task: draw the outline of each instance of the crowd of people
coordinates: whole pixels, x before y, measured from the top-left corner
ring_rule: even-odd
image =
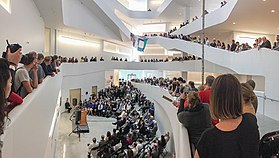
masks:
[[[177,61],[182,61],[197,60],[201,60],[201,58],[194,56],[184,56],[182,57],[175,57],[163,59],[154,58],[152,59],[141,59],[140,63],[141,62],[162,62]]]
[[[71,58],[66,57],[63,57],[59,56],[59,59],[61,59],[61,62],[66,63],[77,63],[82,62],[80,63],[87,62],[97,62],[97,57],[92,57],[91,56],[90,61],[87,56],[81,57],[79,61],[78,58],[74,57],[69,57]],[[104,61],[103,57],[102,57],[98,60],[100,61]]]
[[[205,45],[212,47],[213,47],[230,51],[231,52],[237,52],[237,53],[248,50],[253,49],[257,49],[266,48],[274,50],[279,51],[279,35],[277,35],[275,41],[272,46],[271,42],[265,36],[255,39],[255,43],[251,47],[247,42],[245,43],[241,43],[233,39],[231,43],[232,44],[225,44],[225,42],[221,42],[220,40],[216,40],[215,37],[211,42],[208,37],[205,37],[204,40]],[[182,35],[184,34],[178,35],[172,35],[169,33],[163,33],[165,34],[160,33],[159,36],[160,36],[173,39],[179,39],[196,43],[202,43],[202,41],[200,37],[198,37],[187,35]]]
[[[207,76],[205,85],[201,85],[197,90],[193,81],[189,81],[187,85],[186,82],[182,77],[171,79],[157,78],[155,77],[142,80],[135,79],[134,82],[140,82],[149,84],[159,86],[168,90],[172,96],[179,97],[179,103],[173,102],[178,108],[177,116],[179,121],[187,128],[191,145],[192,156],[196,158],[199,157],[226,157],[228,152],[233,157],[258,157],[259,153],[259,134],[258,127],[255,115],[256,115],[258,104],[257,97],[253,91],[255,87],[255,83],[252,79],[244,83],[239,83],[237,78],[230,74],[224,74],[226,75],[221,75],[216,78],[212,76]]]
[[[187,21],[180,24],[180,28],[181,28],[189,24],[190,23],[189,20],[185,20]],[[175,26],[173,29],[168,32],[168,34],[170,34],[177,30],[177,29]],[[227,4],[227,1],[222,1],[221,4],[221,8]],[[192,19],[192,23],[193,22],[198,19],[198,16],[194,16]],[[204,15],[210,14],[209,13],[206,9],[204,12]]]
[[[111,60],[114,61],[123,61],[127,62],[128,60],[126,57],[124,60],[121,58],[116,57],[112,56]]]
[[[137,89],[132,86],[130,82],[122,82],[119,87],[117,86],[111,86],[100,91],[96,94],[92,94],[89,100],[80,101],[78,105],[75,108],[86,110],[88,115],[92,115],[102,117],[111,117],[116,118],[116,122],[112,123],[115,127],[111,131],[107,131],[106,135],[102,135],[99,141],[95,136],[92,140],[92,142],[87,144],[88,150],[88,158],[93,157],[130,157],[128,158],[138,157],[141,155],[148,155],[152,157],[158,157],[163,153],[163,149],[165,148],[170,137],[168,132],[159,138],[156,135],[158,128],[157,122],[154,118],[155,113],[154,104],[150,101]],[[70,113],[71,109],[68,101],[64,104]]]

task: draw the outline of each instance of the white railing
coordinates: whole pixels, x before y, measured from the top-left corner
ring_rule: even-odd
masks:
[[[217,25],[226,21],[227,21],[232,12],[237,4],[238,0],[230,0],[226,5],[209,13],[210,14],[205,15],[205,28],[208,28]],[[202,18],[200,18],[179,29],[170,34],[173,35],[181,35],[181,34],[185,35],[189,35],[202,30]],[[190,22],[190,19],[189,20]]]
[[[46,150],[49,139],[49,134],[54,114],[55,108],[57,104],[58,95],[61,88],[62,82],[62,73],[53,78],[47,77],[42,84],[24,99],[24,103],[10,112],[9,117],[10,121],[7,122],[7,127],[3,136],[3,140],[4,144],[2,152],[3,152],[3,157],[8,158],[43,158]]]
[[[175,152],[176,153],[176,157],[180,158],[184,157],[185,158],[191,158],[191,154],[190,149],[188,133],[187,129],[178,121],[177,116],[177,108],[172,105],[172,103],[162,98],[163,96],[164,95],[170,98],[172,98],[168,92],[168,91],[162,88],[153,86],[146,84],[137,83],[133,83],[133,85],[137,88],[150,99],[155,102],[155,117],[159,124],[160,130],[161,128],[160,132],[164,133],[165,132],[170,131],[171,136],[171,140],[169,146],[171,152]]]

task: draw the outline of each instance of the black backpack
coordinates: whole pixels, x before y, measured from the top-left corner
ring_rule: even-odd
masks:
[[[279,158],[279,131],[274,131],[276,132],[271,132],[264,135],[260,141],[260,148],[259,150],[260,158],[268,158],[275,157]]]

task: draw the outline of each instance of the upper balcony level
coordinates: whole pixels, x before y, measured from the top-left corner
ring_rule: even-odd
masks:
[[[268,97],[279,101],[279,95],[277,94],[277,90],[279,87],[275,84],[279,79],[279,75],[274,72],[273,68],[278,66],[279,55],[278,51],[263,48],[259,50],[258,49],[254,49],[237,53],[230,52],[226,50],[205,46],[205,60],[211,62],[220,66],[223,66],[229,69],[234,71],[239,74],[244,74],[264,76],[265,78],[265,92]],[[159,44],[166,49],[170,50],[173,49],[178,50],[201,57],[202,55],[202,45],[198,43],[195,43],[178,39],[171,39],[163,37],[151,37],[147,42],[154,44]],[[270,103],[268,108],[266,112],[268,113],[267,115],[277,120],[279,120],[278,116],[274,110],[278,108],[274,103]]]
[[[108,6],[113,10],[117,10],[119,11],[126,16],[130,18],[139,19],[153,19],[158,18],[163,11],[168,7],[173,0],[164,0],[162,4],[155,10],[147,11],[149,10],[143,11],[134,11],[129,9],[123,5],[117,0],[111,0],[110,2],[109,0]]]
[[[234,9],[238,4],[237,5],[238,0],[229,0],[227,4],[222,7],[215,10],[205,15],[205,28],[208,28],[217,25],[226,21],[229,17]],[[181,35],[181,34],[185,35],[189,35],[199,31],[202,30],[202,26],[203,18],[199,16],[199,18],[185,26],[180,28],[177,30],[171,33],[171,35]],[[191,20],[190,18],[189,21]]]

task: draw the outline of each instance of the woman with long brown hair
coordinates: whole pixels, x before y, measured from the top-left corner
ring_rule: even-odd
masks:
[[[4,132],[4,130],[5,120],[4,122],[5,116],[5,112],[4,110],[6,106],[7,100],[8,96],[9,97],[11,90],[12,80],[11,75],[9,69],[8,63],[6,59],[2,59],[1,57],[0,62],[0,98],[0,134],[1,136]],[[2,149],[3,143],[0,139],[0,158],[2,157]]]

